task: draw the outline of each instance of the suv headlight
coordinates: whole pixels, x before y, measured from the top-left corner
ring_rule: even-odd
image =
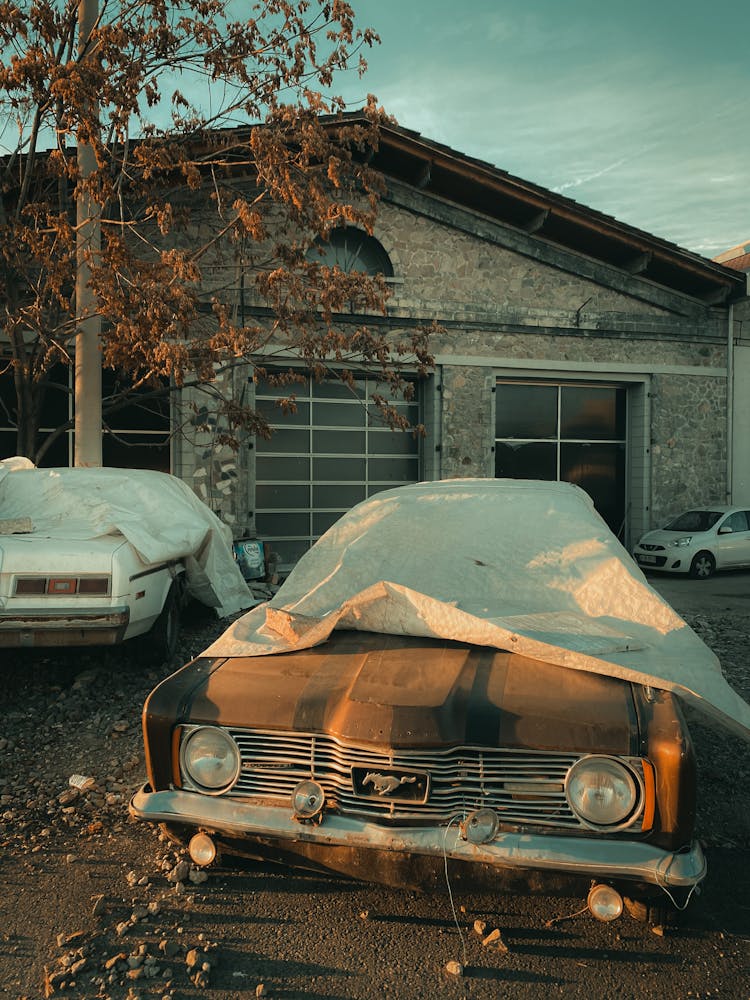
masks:
[[[633,774],[625,765],[610,757],[593,755],[582,758],[571,767],[566,778],[565,790],[571,808],[580,819],[586,823],[598,827],[612,827],[620,824],[633,815],[639,798],[638,785]]]
[[[219,728],[207,726],[197,728],[189,732],[183,740],[180,753],[181,761],[181,770],[194,785],[210,794],[217,794],[225,790],[233,784],[239,772],[240,758],[238,747],[229,735]]]

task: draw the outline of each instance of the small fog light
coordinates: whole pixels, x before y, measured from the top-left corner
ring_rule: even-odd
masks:
[[[469,814],[461,827],[461,832],[464,839],[473,844],[487,843],[495,839],[499,825],[497,814],[491,809],[483,808]]]
[[[292,794],[292,807],[295,818],[308,820],[316,817],[322,812],[325,800],[324,790],[317,782],[310,780],[305,780],[296,785]]]
[[[593,885],[590,891],[587,900],[588,907],[593,916],[600,921],[607,922],[617,919],[623,913],[623,900],[620,894],[612,887],[604,884]]]
[[[197,865],[203,867],[209,865],[215,860],[217,853],[216,847],[211,837],[204,833],[198,833],[191,838],[188,848],[191,859]]]

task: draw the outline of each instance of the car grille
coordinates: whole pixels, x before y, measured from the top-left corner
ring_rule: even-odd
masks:
[[[635,553],[635,557],[637,562],[647,567],[663,567],[667,561],[667,556],[645,556],[640,553]]]
[[[661,544],[652,544],[640,543],[639,547],[644,550],[649,552],[654,551],[665,551],[665,546]]]
[[[377,821],[409,823],[446,822],[482,807],[497,810],[501,822],[578,828],[582,825],[569,807],[564,790],[565,775],[580,755],[573,753],[467,747],[415,750],[396,750],[387,754],[322,735],[229,729],[241,753],[241,772],[230,794],[245,797],[290,800],[295,784],[311,777],[322,785],[328,805],[345,814],[363,816]],[[402,802],[399,789],[390,797],[356,795],[353,775],[364,771],[382,774],[429,774],[429,793],[422,803],[408,798],[413,785],[404,782]]]

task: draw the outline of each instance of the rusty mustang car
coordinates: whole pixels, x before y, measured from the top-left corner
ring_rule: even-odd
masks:
[[[272,601],[238,620],[207,652],[161,683],[147,699],[143,719],[148,782],[130,802],[133,815],[162,826],[203,866],[225,853],[317,868],[393,885],[427,888],[444,885],[446,865],[457,884],[484,884],[502,890],[584,894],[595,917],[612,920],[625,910],[651,920],[664,908],[684,907],[707,869],[695,836],[696,770],[693,747],[676,693],[683,693],[673,674],[687,662],[714,675],[713,655],[649,586],[577,488],[559,484],[466,480],[404,487],[381,494],[350,512],[313,547]],[[715,713],[738,712],[732,724],[744,727],[746,707],[714,677],[709,687]],[[518,528],[531,515],[536,547],[542,519],[549,517],[548,545],[533,555],[530,536]],[[616,616],[617,602],[627,604],[627,615]],[[648,668],[658,659],[665,675]]]
[[[321,647],[260,658],[200,658],[162,683],[149,697],[144,716],[149,786],[134,799],[135,814],[160,822],[190,847],[197,863],[219,850],[322,867],[356,877],[422,887],[443,885],[444,851],[457,881],[480,878],[507,889],[571,890],[596,888],[606,915],[622,908],[622,896],[642,902],[667,888],[680,903],[705,873],[702,853],[692,839],[695,798],[695,758],[684,721],[674,696],[607,677],[562,669],[517,654],[442,640],[337,630]]]

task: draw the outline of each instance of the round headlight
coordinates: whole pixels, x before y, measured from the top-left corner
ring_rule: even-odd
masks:
[[[614,759],[603,756],[589,756],[579,760],[571,767],[566,780],[566,793],[571,808],[584,822],[597,826],[615,826],[627,819],[634,811],[638,798],[638,787],[633,775],[625,765]]]
[[[240,764],[239,750],[229,735],[222,730],[214,727],[202,727],[192,731],[187,737],[182,747],[182,764],[185,772],[190,781],[209,793],[223,791],[236,780]]]

